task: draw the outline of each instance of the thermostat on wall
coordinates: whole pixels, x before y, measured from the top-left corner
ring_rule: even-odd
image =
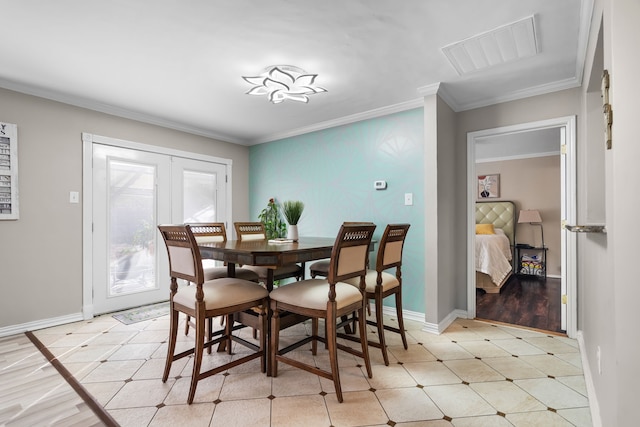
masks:
[[[374,182],[374,188],[377,190],[383,190],[387,188],[387,184],[386,181],[380,180]]]

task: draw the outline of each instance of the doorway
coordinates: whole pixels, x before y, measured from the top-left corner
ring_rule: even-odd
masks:
[[[484,130],[475,132],[470,132],[467,137],[468,187],[468,225],[467,229],[468,255],[468,274],[467,313],[470,318],[474,318],[476,314],[475,253],[474,241],[475,237],[475,212],[476,190],[476,154],[476,145],[479,141],[492,137],[521,134],[532,131],[548,129],[558,129],[560,133],[561,159],[561,224],[571,223],[575,220],[576,210],[575,184],[576,178],[576,160],[575,151],[576,139],[575,116],[561,118]],[[560,234],[561,258],[560,264],[561,286],[561,325],[569,337],[575,337],[577,316],[576,309],[576,265],[575,261],[576,251],[576,237],[562,226]]]
[[[231,216],[228,195],[230,161],[221,159],[93,135],[84,134],[83,208],[84,235],[83,242],[83,310],[85,318],[100,314],[167,300],[169,295],[168,265],[163,243],[157,231],[157,225],[163,223],[227,221]]]

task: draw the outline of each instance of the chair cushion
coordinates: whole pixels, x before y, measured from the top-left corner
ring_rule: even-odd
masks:
[[[315,271],[321,273],[328,274],[328,272],[330,261],[328,260],[321,260],[323,261],[318,261],[310,265],[310,271]]]
[[[274,277],[279,278],[294,277],[302,273],[302,268],[297,264],[288,264],[274,270]],[[256,273],[261,278],[266,278],[269,270],[267,267],[253,266],[246,265],[242,268],[250,270]]]
[[[382,280],[382,286],[384,292],[395,287],[399,286],[399,282],[395,275],[383,271],[381,274]],[[365,277],[366,285],[366,292],[370,293],[374,293],[377,285],[377,270],[368,270]],[[356,277],[351,279],[344,281],[356,287],[359,287],[359,283],[360,277]]]
[[[318,310],[326,310],[328,299],[329,284],[327,280],[323,279],[309,279],[281,286],[270,293],[270,299],[300,307]],[[362,295],[358,289],[346,283],[338,282],[336,285],[336,300],[338,309],[362,300]]]
[[[235,278],[221,278],[203,283],[204,298],[206,310],[219,309],[262,299],[268,297],[268,291],[257,283]],[[183,286],[179,288],[173,299],[175,303],[195,309],[197,285]]]
[[[227,271],[227,267],[217,266],[215,261],[210,259],[202,259],[204,275],[204,280],[207,281],[215,279],[228,277]],[[248,269],[244,268],[235,268],[235,277],[240,279],[257,282],[259,281],[259,277],[257,273]]]

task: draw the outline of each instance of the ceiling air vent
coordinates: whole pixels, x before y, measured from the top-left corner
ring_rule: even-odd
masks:
[[[442,50],[458,73],[462,75],[494,66],[524,58],[536,55],[538,51],[534,21],[534,15],[500,27],[495,29],[443,47]]]

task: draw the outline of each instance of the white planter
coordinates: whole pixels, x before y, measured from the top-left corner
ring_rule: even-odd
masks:
[[[287,238],[290,239],[292,239],[294,241],[298,241],[298,226],[296,225],[289,225],[288,230]]]

